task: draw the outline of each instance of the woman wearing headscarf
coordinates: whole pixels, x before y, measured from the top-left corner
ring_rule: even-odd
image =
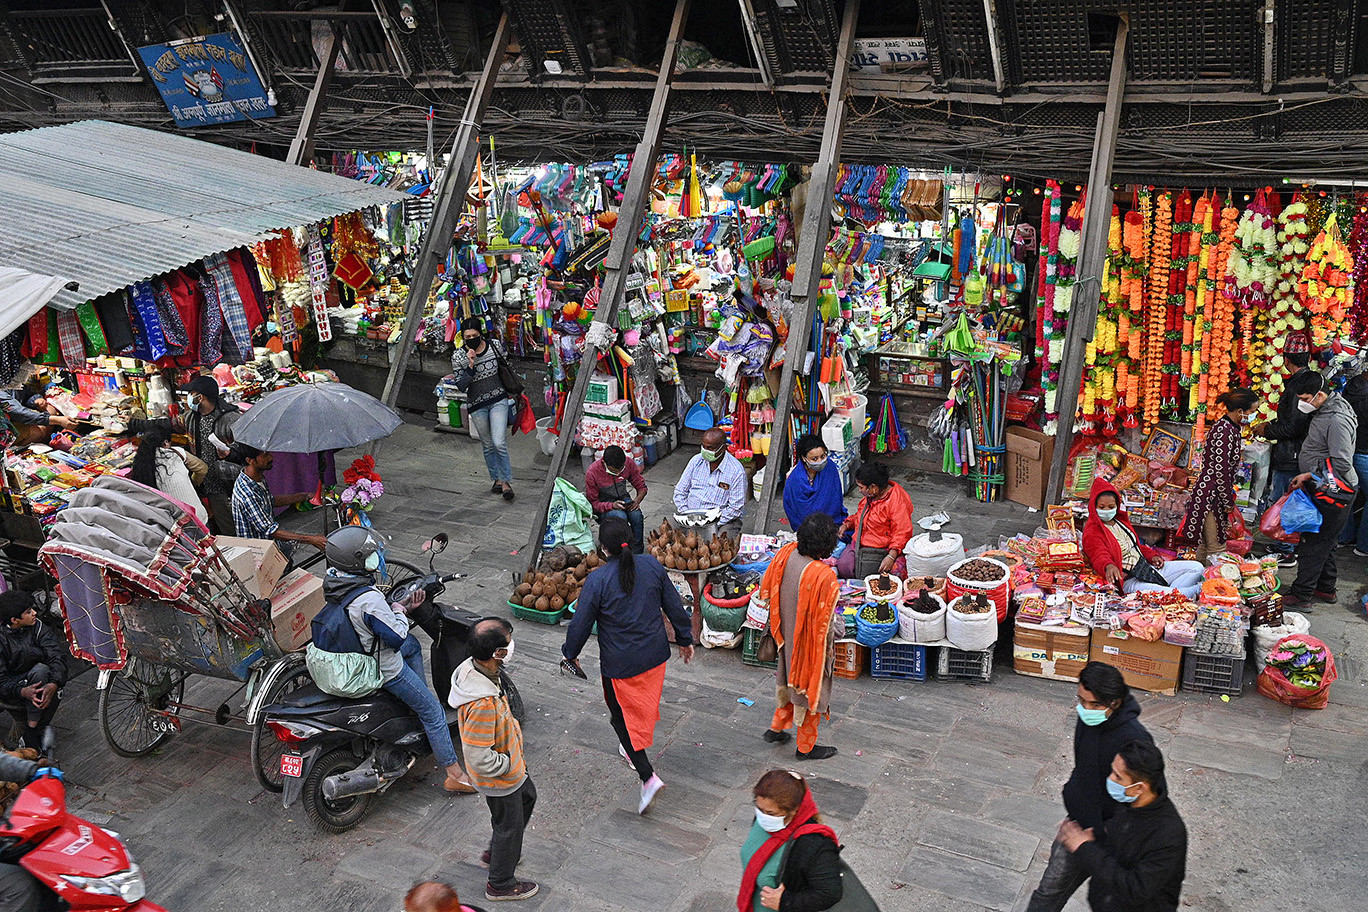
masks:
[[[806,781],[797,773],[787,770],[771,770],[762,776],[753,790],[755,820],[740,852],[744,870],[737,902],[738,912],[761,912],[784,909],[788,912],[823,912],[840,902],[844,894],[839,858],[840,846],[835,832],[824,824]]]
[[[791,528],[797,530],[808,516],[818,512],[826,513],[838,525],[844,522],[847,514],[844,504],[844,493],[840,470],[829,458],[828,450],[817,435],[809,434],[800,437],[796,444],[797,462],[785,480],[783,498],[785,514]]]
[[[1204,562],[1208,555],[1226,550],[1229,514],[1235,503],[1235,483],[1240,463],[1242,427],[1253,414],[1258,398],[1252,390],[1245,388],[1234,388],[1220,395],[1215,402],[1225,409],[1225,414],[1212,424],[1201,449],[1201,465],[1179,535],[1187,539],[1201,541],[1196,555],[1199,563]]]
[[[603,691],[623,759],[633,767],[642,782],[639,814],[645,814],[664,783],[654,771],[645,749],[652,745],[670,647],[661,618],[662,609],[674,629],[675,641],[686,664],[693,658],[691,621],[665,568],[651,555],[633,555],[631,526],[624,518],[607,515],[600,526],[600,552],[608,563],[590,572],[584,581],[562,651],[565,662],[578,669],[577,659],[597,622]]]

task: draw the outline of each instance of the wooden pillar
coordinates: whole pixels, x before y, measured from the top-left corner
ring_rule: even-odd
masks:
[[[290,164],[308,166],[313,156],[315,131],[322,113],[326,108],[327,93],[335,71],[335,66],[341,42],[332,22],[324,22],[327,33],[316,78],[307,100],[286,160]]]

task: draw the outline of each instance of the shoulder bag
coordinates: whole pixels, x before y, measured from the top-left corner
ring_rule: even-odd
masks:
[[[524,386],[501,352],[500,347],[496,346],[494,340],[490,340],[488,344],[493,352],[498,363],[498,379],[510,398],[518,398],[524,393]]]
[[[840,859],[838,864],[842,885],[842,897],[825,912],[880,912],[877,904],[844,859]],[[777,881],[782,886],[792,843],[796,835],[783,846],[784,855],[780,865]]]

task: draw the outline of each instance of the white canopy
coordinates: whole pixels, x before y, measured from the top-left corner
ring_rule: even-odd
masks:
[[[19,268],[0,266],[0,338],[7,336],[25,323],[68,285],[73,283],[70,279],[33,273]]]

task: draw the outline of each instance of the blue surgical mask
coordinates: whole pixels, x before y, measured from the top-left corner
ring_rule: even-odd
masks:
[[[1132,786],[1124,786],[1109,777],[1106,780],[1106,786],[1109,796],[1114,800],[1121,803],[1133,803],[1138,799],[1138,795],[1131,795],[1127,794],[1127,788],[1132,787],[1140,783],[1132,783]]]
[[[1084,707],[1081,703],[1076,706],[1077,713],[1079,718],[1085,725],[1092,726],[1096,726],[1102,724],[1108,717],[1106,709],[1091,709]]]
[[[1103,509],[1098,507],[1097,514],[1100,519],[1105,522],[1112,522],[1116,517],[1118,512],[1118,508]]]
[[[785,828],[785,820],[783,817],[766,814],[756,807],[755,812],[756,822],[765,832],[775,833]]]

